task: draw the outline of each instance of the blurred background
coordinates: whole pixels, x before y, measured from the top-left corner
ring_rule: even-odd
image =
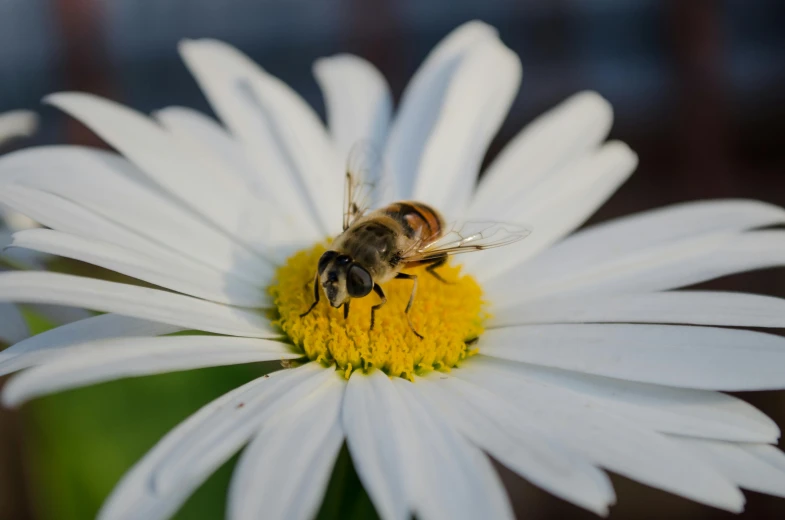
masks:
[[[39,102],[46,93],[62,90],[85,90],[115,99],[146,112],[169,105],[186,105],[210,112],[205,100],[177,56],[176,45],[181,38],[216,37],[232,43],[296,89],[323,114],[322,100],[310,70],[315,57],[350,51],[371,60],[387,76],[396,97],[430,48],[456,25],[477,17],[498,27],[504,42],[520,55],[524,66],[523,88],[487,158],[491,158],[530,119],[579,89],[596,89],[613,103],[617,119],[611,136],[628,142],[641,156],[639,171],[594,218],[593,222],[678,201],[720,197],[752,197],[785,206],[785,1],[737,1],[505,0],[340,0],[0,0],[0,112],[25,107],[41,112],[43,125],[38,135],[24,144],[64,142],[104,146],[90,131]],[[90,519],[121,475],[171,427],[214,397],[258,375],[266,367],[244,366],[210,369],[110,383],[40,399],[18,411],[0,410],[0,519]],[[717,519],[735,517],[614,476],[620,502],[610,512],[613,519],[664,518]],[[596,518],[540,491],[500,467],[519,518]],[[322,518],[372,518],[374,514],[345,453],[341,457]],[[222,519],[232,459],[186,504],[178,519]],[[742,290],[785,297],[785,268],[731,277],[702,285],[713,289]],[[748,492],[747,511],[738,518],[785,518],[785,500]],[[785,427],[785,392],[742,395]]]

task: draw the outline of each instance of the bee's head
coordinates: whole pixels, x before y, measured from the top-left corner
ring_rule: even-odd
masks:
[[[336,308],[341,306],[351,298],[365,297],[372,290],[374,283],[369,271],[353,261],[350,256],[333,251],[327,251],[321,257],[317,267],[319,280],[331,305]]]

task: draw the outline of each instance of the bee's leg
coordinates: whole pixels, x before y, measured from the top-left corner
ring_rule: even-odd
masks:
[[[373,291],[380,297],[382,301],[378,304],[371,307],[371,321],[369,330],[373,330],[375,322],[375,312],[384,305],[386,304],[387,300],[386,296],[381,288],[378,284],[374,284]]]
[[[349,313],[350,307],[349,309],[350,300],[347,300],[344,304],[343,308],[344,310],[344,318],[345,320],[348,319]]]
[[[396,279],[409,279],[413,280],[413,288],[407,305],[405,311],[407,317],[408,323],[413,333],[420,339],[424,339],[424,337],[416,331],[413,325],[411,320],[411,316],[409,312],[411,308],[416,294],[418,283],[418,279],[417,275],[412,275],[404,273],[399,273],[396,275]],[[438,277],[435,273],[431,273],[437,276]]]
[[[438,273],[434,270],[444,265],[448,259],[448,255],[443,256],[435,259],[427,266],[426,271],[427,272],[443,283],[447,284],[451,284],[453,283],[446,280]]]
[[[319,282],[318,273],[316,273],[314,280],[314,301],[306,312],[300,315],[301,318],[307,316],[315,307],[319,303],[320,299],[319,286]]]

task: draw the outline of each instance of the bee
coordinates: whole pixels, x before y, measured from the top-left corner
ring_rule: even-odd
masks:
[[[368,212],[367,189],[369,185],[364,182],[361,168],[354,168],[351,154],[346,173],[343,230],[319,260],[314,278],[314,302],[300,317],[306,317],[320,301],[320,285],[332,308],[344,307],[344,318],[348,318],[351,299],[366,297],[373,291],[380,301],[371,307],[370,331],[374,329],[376,312],[386,304],[387,300],[381,285],[393,279],[412,281],[412,290],[405,311],[410,329],[418,338],[424,339],[413,327],[410,312],[417,293],[418,275],[402,272],[406,268],[426,266],[426,272],[444,283],[448,283],[435,270],[447,262],[451,255],[488,249],[513,243],[527,236],[530,232],[522,226],[489,222],[466,223],[456,228],[450,228],[442,215],[430,205],[414,201],[399,201]]]

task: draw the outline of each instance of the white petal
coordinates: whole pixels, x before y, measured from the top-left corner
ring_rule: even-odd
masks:
[[[0,305],[0,341],[4,342],[8,344],[12,344],[22,340],[29,335],[29,330],[27,326],[26,321],[20,311],[12,304],[6,303]]]
[[[506,326],[545,323],[661,323],[753,327],[785,327],[785,299],[752,294],[712,291],[672,291],[666,292],[608,295],[585,295],[538,302],[527,302],[499,309],[494,308],[492,317],[487,324],[487,328],[497,328]]]
[[[437,122],[444,97],[459,66],[476,44],[496,38],[496,30],[481,22],[474,21],[462,25],[453,31],[434,48],[408,84],[403,94],[400,107],[393,123],[384,155],[397,182],[394,200],[407,199],[412,197],[416,173],[429,136]]]
[[[664,435],[647,429],[628,419],[619,417],[600,409],[588,408],[569,393],[563,393],[557,388],[497,372],[486,372],[474,369],[468,362],[465,367],[453,372],[455,376],[465,379],[493,392],[501,399],[515,405],[520,413],[513,421],[529,421],[545,429],[547,435],[583,455],[599,466],[640,482],[696,501],[738,513],[745,503],[742,493],[727,479]]]
[[[410,463],[406,465],[413,473],[422,476],[421,483],[415,489],[413,512],[415,516],[430,519],[514,518],[508,497],[500,479],[487,457],[477,448],[469,443],[449,424],[432,413],[432,409],[425,405],[416,385],[402,378],[392,378],[392,384],[398,391],[409,420],[414,427],[402,433],[410,437],[409,442],[415,451],[407,451],[404,456]],[[396,423],[396,427],[402,428],[403,424]]]
[[[5,228],[3,232],[0,232],[0,237],[2,237],[5,230],[18,231],[26,229],[30,229],[39,227],[39,225],[36,221],[21,213],[9,209],[2,205],[0,205],[0,229]],[[0,238],[0,244],[2,244],[2,238]]]
[[[36,397],[82,386],[129,377],[157,374],[182,370],[302,357],[283,343],[261,339],[209,336],[178,336],[174,337],[112,339],[72,345],[64,348],[49,360],[38,366],[27,370],[13,377],[3,389],[2,399],[6,406],[14,407]]]
[[[300,368],[278,372],[259,378],[228,393],[205,406],[172,430],[126,474],[104,504],[97,517],[103,520],[123,519],[156,520],[169,518],[207,477],[243,445],[270,417],[318,389],[328,377],[335,377],[334,373],[310,363]]]
[[[360,372],[353,373],[348,382],[342,410],[342,425],[347,437],[347,444],[354,466],[363,485],[381,518],[385,520],[407,520],[411,517],[410,512],[411,503],[406,489],[416,477],[402,460],[403,440],[399,438],[402,426],[396,426],[402,405],[390,385],[384,385],[379,379],[388,377],[377,370],[368,375]]]
[[[140,175],[137,169],[120,156],[103,151],[71,146],[29,148],[0,158],[0,182],[14,183],[0,190],[0,200],[17,209],[14,187],[20,185],[58,195],[131,230],[137,234],[220,270],[242,276],[249,281],[268,280],[272,273],[271,265],[196,216],[147,186],[134,179]],[[76,235],[90,231],[77,230]],[[88,218],[79,214],[82,221]]]
[[[785,265],[785,231],[755,231],[736,235],[725,234],[715,235],[693,240],[688,240],[654,251],[647,251],[598,266],[578,271],[562,278],[527,288],[525,296],[509,295],[509,286],[503,290],[510,298],[530,300],[536,298],[557,297],[562,294],[604,294],[668,290],[699,283],[726,275],[770,267]],[[521,279],[517,278],[515,286],[520,288]],[[508,301],[500,297],[501,302]]]
[[[304,238],[321,238],[306,188],[299,183],[287,153],[280,145],[278,132],[269,116],[249,87],[249,80],[266,75],[254,62],[237,51],[220,42],[206,41],[181,41],[179,49],[182,58],[200,86],[214,110],[231,132],[243,146],[247,158],[257,173],[279,202],[279,206],[292,211],[288,216],[301,231]]]
[[[441,518],[507,518],[512,516],[503,488],[489,462],[480,451],[470,445],[446,424],[431,416],[420,404],[412,384],[400,379],[393,382],[379,370],[368,375],[356,372],[349,380],[343,411],[343,423],[349,449],[359,476],[382,519],[408,518],[410,514],[429,520]]]
[[[275,168],[268,174],[272,178],[292,175],[299,184],[293,191],[289,184],[285,200],[296,200],[298,193],[307,195],[308,207],[318,219],[317,224],[326,234],[339,230],[341,220],[344,165],[330,141],[327,132],[311,107],[286,84],[265,72],[231,46],[215,40],[182,41],[180,49],[184,59],[224,121],[248,147],[257,147],[258,152],[274,153],[272,157],[259,161],[260,168]],[[304,208],[300,196],[293,208]],[[226,95],[241,99],[237,102],[227,102]],[[248,111],[245,116],[237,117],[236,109]]]
[[[221,275],[209,269],[197,268],[153,257],[117,246],[48,229],[34,229],[15,233],[13,245],[83,261],[179,292],[221,303],[249,307],[262,307],[268,302],[265,293],[257,287],[227,275]]]
[[[154,118],[176,138],[185,143],[191,148],[197,146],[212,155],[214,159],[220,159],[223,165],[228,167],[226,173],[236,177],[244,184],[253,187],[256,194],[264,193],[268,188],[263,186],[263,178],[246,159],[244,150],[240,142],[236,140],[216,121],[205,114],[191,108],[176,106],[170,106],[153,113]]]
[[[0,301],[14,301],[34,303],[49,303],[82,307],[104,312],[111,312],[153,321],[168,323],[185,328],[238,336],[261,337],[275,337],[280,334],[273,330],[266,319],[260,313],[201,300],[186,296],[143,287],[55,273],[33,272],[0,273]]]
[[[675,438],[677,442],[681,443],[694,454],[714,467],[741,488],[785,498],[785,469],[781,465],[785,459],[785,455],[774,446],[762,444],[753,445],[687,438]]]
[[[23,110],[16,110],[3,113],[0,113],[0,144],[7,140],[18,137],[25,137],[33,134],[38,126],[38,117],[34,112]]]
[[[573,235],[529,261],[518,271],[512,271],[494,281],[499,298],[509,303],[551,296],[563,291],[613,289],[624,287],[626,292],[634,292],[636,284],[661,289],[697,282],[711,277],[774,264],[782,259],[778,249],[778,233],[758,232],[740,236],[738,231],[785,222],[785,210],[769,204],[743,200],[721,200],[686,203],[646,212],[590,227]],[[502,285],[508,288],[505,294]]]
[[[234,176],[225,174],[219,163],[211,162],[208,154],[201,153],[200,149],[175,138],[149,118],[117,103],[93,95],[82,93],[60,93],[47,96],[46,101],[80,120],[140,168],[152,182],[158,185],[173,198],[180,201],[196,215],[201,215],[237,240],[243,241],[245,237],[236,232],[248,220],[264,223],[272,217],[249,193],[243,181]],[[268,253],[260,243],[250,243],[263,254]]]
[[[259,174],[247,158],[244,147],[213,120],[197,111],[180,107],[169,107],[155,113],[155,116],[183,146],[188,148],[190,154],[220,170],[225,175],[231,175],[243,188],[243,197],[233,196],[234,205],[246,204],[251,211],[238,210],[237,220],[231,230],[233,235],[265,252],[266,256],[275,259],[279,258],[278,250],[291,244],[302,245],[303,231],[290,215],[295,208],[282,208],[277,199],[277,193],[267,185],[263,176]]]
[[[359,141],[369,142],[380,150],[386,139],[392,111],[392,98],[388,84],[380,72],[369,62],[359,57],[347,54],[341,54],[317,60],[313,68],[314,75],[323,93],[327,114],[327,119],[331,136],[339,157],[346,158],[353,145]]]
[[[48,227],[71,234],[92,238],[138,251],[161,258],[172,259],[190,264],[199,263],[193,259],[166,248],[90,210],[84,208],[62,197],[16,184],[4,184],[0,193],[0,201],[5,202],[28,215],[32,215],[39,222]]]
[[[626,144],[613,140],[595,151],[573,161],[510,203],[498,203],[491,214],[482,215],[482,219],[524,223],[532,229],[531,235],[521,242],[468,257],[464,263],[466,268],[476,272],[479,280],[483,282],[493,278],[492,283],[484,283],[493,299],[497,286],[504,286],[508,277],[517,277],[517,272],[526,268],[520,266],[527,260],[565,236],[585,222],[626,180],[632,173],[637,165],[637,156]]]
[[[439,374],[416,381],[418,393],[430,403],[429,413],[443,417],[471,441],[506,466],[550,493],[601,515],[606,515],[608,506],[615,502],[615,496],[609,480],[605,474],[561,444],[549,438],[533,423],[513,420],[515,412],[508,403],[496,398],[494,394],[456,378]]]
[[[572,161],[588,153],[605,139],[612,123],[613,114],[611,105],[596,92],[586,91],[574,95],[530,123],[509,142],[483,174],[469,209],[470,218],[487,217],[499,208],[516,203],[518,199],[549,180],[549,176],[555,173]]]
[[[52,358],[66,347],[81,343],[113,338],[154,336],[170,334],[184,330],[180,327],[114,314],[103,314],[55,328],[26,339],[0,352],[0,376],[37,364],[41,361]]]
[[[454,73],[443,100],[438,119],[432,130],[419,165],[419,172],[415,181],[413,198],[431,204],[446,214],[456,216],[463,215],[474,188],[483,158],[488,146],[504,120],[520,85],[521,75],[521,65],[518,56],[496,39],[492,38],[477,44],[465,57]]]
[[[740,399],[718,392],[678,388],[632,382],[492,358],[488,356],[479,355],[472,358],[470,364],[472,368],[511,375],[533,382],[557,388],[588,409],[598,409],[625,418],[651,430],[688,436],[747,442],[776,442],[780,433],[777,424],[762,412]]]
[[[533,325],[496,329],[482,335],[480,346],[482,353],[490,356],[626,380],[689,388],[734,391],[776,389],[785,387],[785,338],[773,335],[743,330],[692,326],[611,324],[556,324],[552,325]]]
[[[780,471],[785,472],[785,454],[776,447],[763,444],[745,444],[744,449],[755,456],[760,458]]]
[[[229,493],[227,518],[234,520],[249,520],[261,518],[295,520],[309,520],[315,517],[325,493],[337,455],[343,442],[343,432],[340,425],[340,412],[346,381],[338,376],[327,382],[322,392],[295,404],[293,408],[268,421],[243,453],[234,472]]]

